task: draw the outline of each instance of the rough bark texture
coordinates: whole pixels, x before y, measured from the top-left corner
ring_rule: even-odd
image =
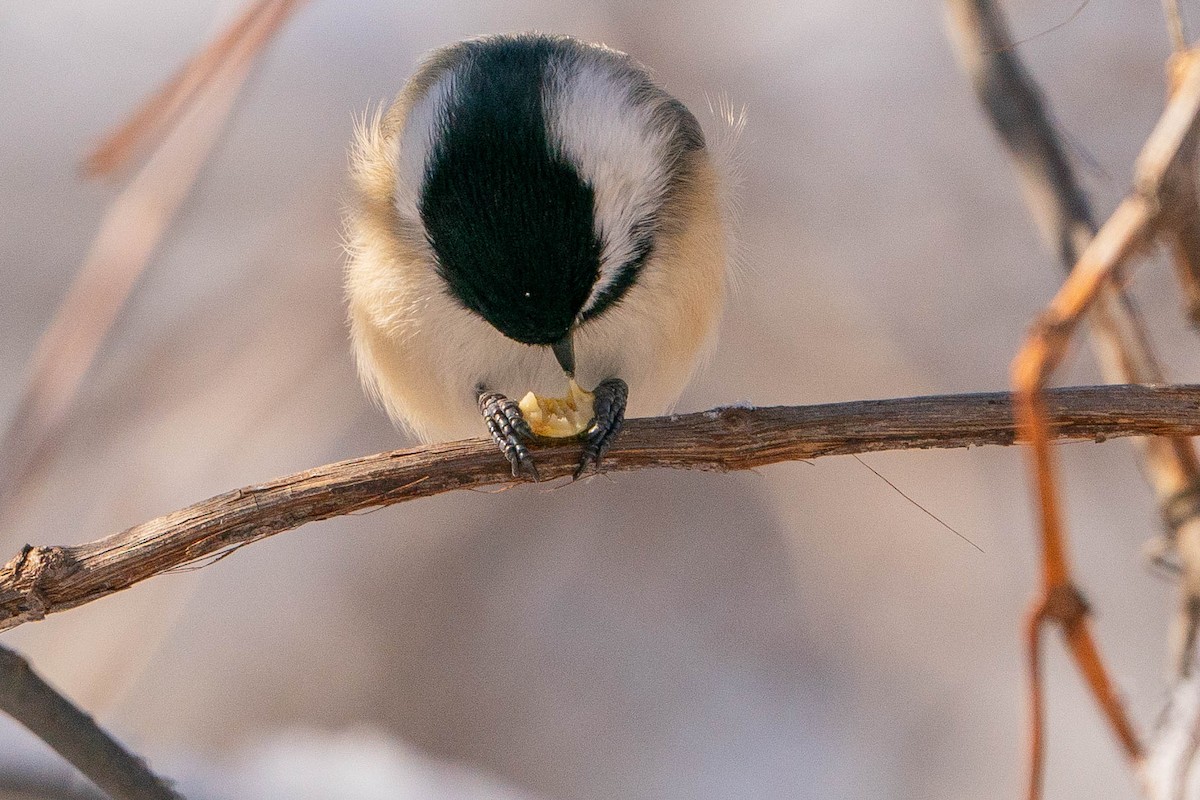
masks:
[[[93,542],[72,546],[25,547],[0,570],[0,631],[122,590],[152,576],[313,521],[460,489],[512,482],[508,465],[489,440],[477,439],[360,457],[225,493]],[[606,471],[617,472],[657,467],[717,471],[745,470],[779,462],[887,450],[1014,444],[1016,429],[1008,392],[852,402],[805,407],[725,408],[690,414],[630,421],[605,461]],[[1052,390],[1046,396],[1052,437],[1057,440],[1094,440],[1133,435],[1200,435],[1200,386],[1108,386]],[[577,443],[533,447],[544,480],[571,475],[580,455]]]

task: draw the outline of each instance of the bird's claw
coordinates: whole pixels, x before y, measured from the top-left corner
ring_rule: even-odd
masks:
[[[536,466],[525,443],[537,439],[523,415],[517,402],[498,392],[479,391],[478,405],[492,438],[511,465],[513,478],[528,474],[535,482],[540,480]],[[600,472],[603,459],[623,425],[629,386],[620,378],[610,378],[600,383],[594,391],[594,418],[584,440],[584,446],[578,466],[573,475],[576,480],[587,474]]]
[[[572,478],[577,480],[589,472],[600,472],[601,462],[616,436],[622,428],[628,395],[628,385],[620,378],[611,378],[601,382],[594,390],[593,408],[595,417],[586,437],[580,462]]]
[[[527,473],[535,482],[541,480],[531,455],[524,442],[535,438],[517,403],[499,392],[481,391],[478,396],[478,406],[493,439],[511,466],[512,476],[518,478]]]

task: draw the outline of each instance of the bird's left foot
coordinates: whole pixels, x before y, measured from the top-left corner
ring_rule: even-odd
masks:
[[[574,479],[578,479],[589,472],[599,472],[602,459],[622,427],[627,403],[628,387],[624,380],[617,378],[611,378],[603,381],[595,388],[593,405],[594,413],[594,420],[587,433],[580,462],[574,474]]]

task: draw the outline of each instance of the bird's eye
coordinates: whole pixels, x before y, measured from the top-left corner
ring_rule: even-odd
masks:
[[[524,292],[524,297],[528,299],[529,298],[531,297],[531,293],[529,292]]]

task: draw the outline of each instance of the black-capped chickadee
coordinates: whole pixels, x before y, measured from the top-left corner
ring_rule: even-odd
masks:
[[[362,380],[393,418],[426,442],[481,434],[480,416],[517,475],[538,475],[525,444],[534,436],[514,399],[528,393],[560,393],[567,377],[596,388],[578,473],[597,467],[628,411],[640,415],[662,413],[674,403],[714,336],[724,301],[727,254],[724,212],[717,173],[697,119],[626,54],[563,36],[522,34],[481,37],[438,49],[425,61],[388,110],[361,126],[352,158],[357,198],[348,220],[350,257],[346,278],[352,335]]]

